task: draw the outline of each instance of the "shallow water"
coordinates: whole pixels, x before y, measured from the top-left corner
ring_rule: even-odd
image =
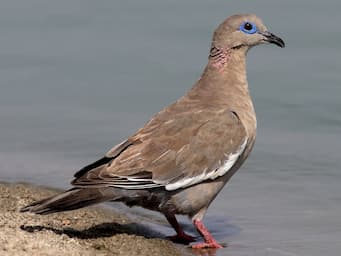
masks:
[[[154,113],[183,94],[197,79],[206,63],[211,34],[216,25],[229,15],[238,12],[252,12],[261,16],[271,31],[282,37],[288,45],[285,49],[269,46],[257,47],[248,54],[248,77],[258,116],[258,137],[254,151],[250,158],[210,207],[205,222],[218,240],[228,244],[228,248],[218,251],[216,255],[338,255],[341,250],[341,174],[340,170],[341,96],[340,58],[341,52],[340,1],[265,1],[234,3],[219,1],[176,1],[165,3],[156,0],[115,2],[111,1],[74,1],[19,0],[3,2],[0,11],[0,89],[0,180],[23,181],[57,187],[66,188],[74,172],[84,165],[96,159],[139,127]],[[132,209],[131,213],[148,223],[152,215],[153,227],[166,235],[173,233],[162,217],[148,212]],[[187,230],[193,231],[189,222],[184,218]]]

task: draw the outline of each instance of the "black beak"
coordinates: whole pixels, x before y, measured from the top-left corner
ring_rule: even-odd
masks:
[[[282,48],[286,47],[285,46],[285,44],[283,40],[275,35],[267,31],[261,34],[264,36],[264,40],[267,42],[272,43]]]

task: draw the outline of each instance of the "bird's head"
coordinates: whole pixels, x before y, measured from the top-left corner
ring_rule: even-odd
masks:
[[[216,47],[224,49],[237,49],[241,48],[248,49],[256,45],[266,43],[271,43],[276,45],[282,48],[285,47],[284,41],[280,38],[269,32],[265,25],[263,24],[262,20],[253,14],[241,14],[237,15],[234,15],[228,18],[221,24],[217,28],[214,33],[212,45]]]

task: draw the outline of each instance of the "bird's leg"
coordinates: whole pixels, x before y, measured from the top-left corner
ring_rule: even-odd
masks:
[[[204,243],[200,243],[198,244],[192,245],[192,248],[196,249],[207,248],[223,248],[223,246],[218,243],[213,237],[204,225],[202,221],[198,219],[194,219],[193,223],[197,229],[200,234],[201,234],[205,241]]]
[[[167,237],[168,238],[172,241],[175,242],[185,244],[187,245],[188,244],[195,241],[195,237],[193,237],[185,233],[179,224],[175,216],[176,215],[165,215],[168,221],[177,233],[176,235]]]

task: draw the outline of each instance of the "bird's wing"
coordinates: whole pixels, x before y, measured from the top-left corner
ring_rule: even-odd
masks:
[[[174,190],[219,177],[228,172],[236,162],[245,149],[248,140],[246,130],[236,113],[229,110],[206,109],[194,111],[184,111],[173,115],[169,113],[159,114],[152,119],[134,135],[108,152],[103,161],[100,160],[80,171],[75,175],[76,179],[71,183],[76,186],[110,186],[128,189],[138,189],[160,187],[164,187],[168,190]]]

